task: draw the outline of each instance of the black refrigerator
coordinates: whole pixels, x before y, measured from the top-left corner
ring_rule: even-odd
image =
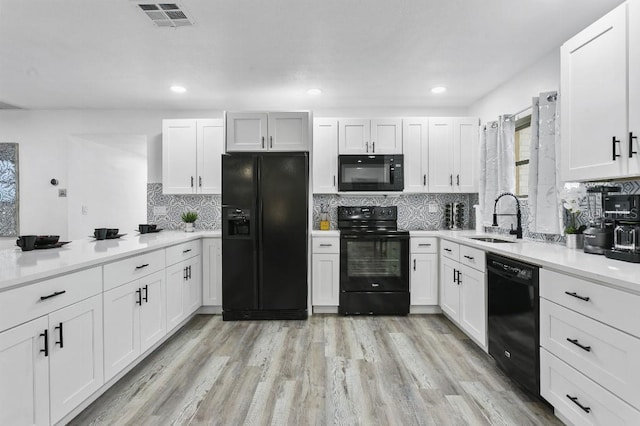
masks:
[[[231,153],[222,156],[222,272],[223,320],[280,319],[307,319],[308,277],[308,244],[309,168],[308,153]]]

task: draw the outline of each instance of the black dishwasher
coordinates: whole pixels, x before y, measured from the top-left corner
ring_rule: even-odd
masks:
[[[487,253],[488,308],[488,327],[489,353],[495,360],[499,368],[534,396],[539,397],[540,393],[539,377],[540,373],[539,360],[539,267],[490,253]]]

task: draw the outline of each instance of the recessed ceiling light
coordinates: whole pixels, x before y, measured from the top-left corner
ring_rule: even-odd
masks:
[[[170,89],[172,91],[175,93],[184,93],[186,92],[186,88],[182,86],[174,85],[175,86],[171,86]]]
[[[440,94],[446,92],[446,87],[442,86],[436,86],[438,87],[433,87],[431,90],[432,93],[436,94]]]
[[[307,92],[310,95],[318,95],[322,94],[322,90],[321,89],[314,88],[307,90]]]

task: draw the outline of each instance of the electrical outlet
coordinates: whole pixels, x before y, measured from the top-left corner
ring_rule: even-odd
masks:
[[[88,206],[84,205],[82,205],[81,208],[82,215],[88,215]]]
[[[167,207],[165,206],[154,206],[153,211],[153,215],[156,216],[162,216],[167,215]]]
[[[435,203],[429,203],[428,206],[428,212],[431,213],[437,213],[438,211],[438,205]]]
[[[58,189],[58,196],[61,197],[67,197],[67,191],[68,190],[60,188],[62,189]]]

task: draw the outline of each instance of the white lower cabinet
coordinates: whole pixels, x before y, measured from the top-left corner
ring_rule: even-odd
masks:
[[[222,251],[221,238],[205,238],[202,243],[203,257],[203,305],[208,306],[222,306]]]
[[[339,237],[313,237],[312,244],[312,306],[328,306],[337,307],[339,304],[340,257],[339,253],[340,247],[340,241]]]
[[[103,367],[102,296],[96,295],[4,332],[0,334],[0,375],[1,379],[0,394],[0,425],[43,425],[56,423],[104,384]]]
[[[171,330],[178,325],[192,313],[202,305],[202,291],[201,268],[200,253],[194,257],[170,266],[166,270],[166,291],[167,295],[166,302],[167,331]]]
[[[438,263],[437,238],[431,237],[416,237],[412,236],[410,240],[410,306],[434,306],[438,305]]]
[[[484,259],[484,252],[446,241],[442,241],[440,254],[440,303],[442,311],[453,321],[469,336],[477,342],[483,349],[487,349],[487,296],[486,279],[483,260],[479,264],[476,259]],[[461,252],[463,254],[458,262],[457,258]]]
[[[166,335],[166,321],[164,313],[165,287],[165,278],[164,271],[160,271],[138,280],[128,283],[104,293],[104,324],[105,354],[104,365],[105,379],[109,380],[137,358],[142,353]]]
[[[45,331],[48,335],[48,319],[46,315],[24,324],[0,333],[0,375],[1,379],[0,388],[0,425],[49,425],[49,365],[48,358],[43,351],[47,340],[44,336]]]

